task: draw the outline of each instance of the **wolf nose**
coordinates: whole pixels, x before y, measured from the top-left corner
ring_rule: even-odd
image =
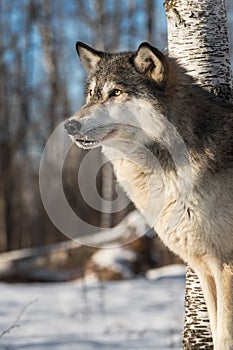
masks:
[[[72,119],[68,120],[64,125],[64,126],[67,131],[69,135],[73,135],[73,136],[77,134],[81,128],[81,124],[78,120]]]

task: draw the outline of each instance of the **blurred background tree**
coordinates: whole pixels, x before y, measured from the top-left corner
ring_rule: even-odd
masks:
[[[80,108],[84,100],[83,91],[84,73],[73,46],[78,39],[100,50],[115,51],[135,50],[142,41],[149,41],[161,50],[166,50],[166,17],[162,0],[68,0],[11,0],[0,0],[0,173],[0,252],[48,244],[66,239],[50,221],[43,207],[40,197],[38,181],[39,162],[47,139],[58,124]],[[123,210],[113,215],[102,213],[90,207],[82,198],[76,183],[77,168],[86,153],[73,145],[65,161],[63,181],[66,195],[72,208],[86,221],[96,226],[112,226],[119,222],[132,207],[128,206]],[[101,170],[97,178],[97,187],[104,198],[111,201],[115,191],[113,175],[107,163]],[[233,4],[228,0],[229,33],[233,33]],[[98,150],[90,161],[90,169],[94,169],[97,158],[101,156]],[[88,175],[85,183],[88,191]]]

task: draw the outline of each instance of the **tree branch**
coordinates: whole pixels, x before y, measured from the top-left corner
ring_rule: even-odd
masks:
[[[2,338],[5,334],[9,333],[15,328],[21,327],[20,326],[20,321],[23,315],[28,308],[39,299],[34,299],[23,306],[23,307],[17,316],[15,320],[12,325],[11,325],[0,333],[0,338]]]

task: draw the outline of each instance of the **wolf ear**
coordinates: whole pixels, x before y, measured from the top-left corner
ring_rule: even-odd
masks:
[[[85,44],[81,42],[77,42],[76,45],[76,49],[82,63],[85,69],[88,74],[95,68],[101,59],[103,57],[104,53],[97,51]]]
[[[145,43],[140,44],[140,45],[135,55],[134,59],[134,63],[136,68],[140,73],[144,73],[160,85],[161,85],[165,82],[166,76],[166,67],[165,56],[157,49],[153,47],[149,44],[145,42]]]

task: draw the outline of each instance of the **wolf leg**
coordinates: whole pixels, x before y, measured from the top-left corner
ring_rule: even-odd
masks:
[[[216,350],[233,350],[233,264],[224,264],[222,268],[219,269],[217,278],[215,279],[216,283],[217,291],[217,343]]]
[[[200,282],[204,296],[208,311],[212,336],[214,344],[216,344],[217,332],[217,307],[216,286],[215,281],[212,275],[207,274],[202,271],[201,272],[197,271],[197,272]]]

